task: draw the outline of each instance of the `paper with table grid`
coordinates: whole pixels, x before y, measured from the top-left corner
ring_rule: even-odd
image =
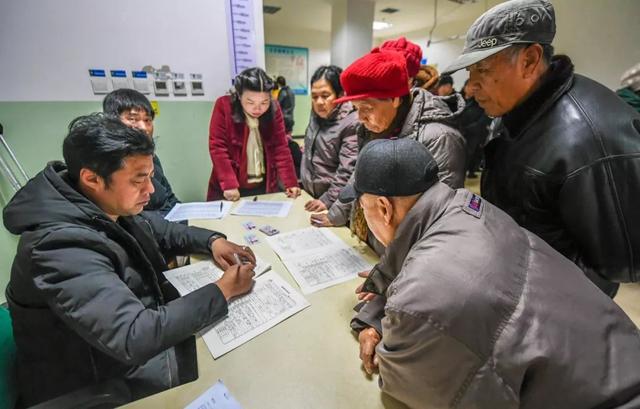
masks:
[[[202,336],[213,357],[217,358],[232,350],[264,332],[310,305],[305,298],[285,281],[275,271],[269,271],[255,279],[255,284],[250,293],[232,300],[229,304],[227,317],[202,331]],[[222,275],[222,271],[208,260],[165,272],[165,276],[176,288],[180,294],[184,295],[208,284],[217,281]]]
[[[369,270],[373,267],[354,249],[348,245],[328,229],[311,227],[265,238],[268,243],[278,255],[301,288],[303,293],[308,294],[355,278],[358,272]]]
[[[165,217],[166,220],[173,221],[179,221],[193,219],[220,219],[226,216],[231,209],[232,203],[228,201],[214,201],[210,202],[202,202],[180,203],[176,204]]]
[[[287,216],[292,206],[292,201],[277,201],[245,200],[240,200],[239,204],[235,207],[231,213],[232,215],[247,216],[274,217],[280,217],[282,218]]]

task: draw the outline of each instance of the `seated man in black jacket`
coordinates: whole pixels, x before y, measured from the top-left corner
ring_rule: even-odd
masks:
[[[12,318],[17,352],[19,392],[22,406],[30,406],[80,388],[114,378],[125,382],[136,399],[197,378],[196,354],[193,334],[226,316],[228,299],[246,293],[252,288],[255,257],[250,250],[227,241],[221,233],[167,221],[153,212],[142,212],[154,190],[152,182],[154,142],[142,132],[125,125],[117,119],[98,113],[73,120],[63,146],[64,163],[51,162],[13,197],[4,210],[4,224],[11,233],[21,235],[6,294]],[[220,280],[180,298],[162,274],[167,268],[162,254],[209,253],[225,272]],[[241,266],[233,265],[237,255],[251,262]]]
[[[574,72],[574,66],[567,56],[553,56],[552,42],[556,31],[554,7],[548,0],[515,0],[502,3],[489,10],[475,21],[468,31],[463,53],[444,73],[450,73],[466,67],[470,73],[469,85],[473,90],[475,98],[487,115],[495,118],[489,140],[485,147],[485,169],[482,176],[481,191],[485,198],[505,211],[522,226],[541,237],[557,250],[578,265],[595,284],[611,297],[616,294],[619,282],[640,281],[640,214],[637,209],[637,201],[640,196],[640,115],[603,85]]]
[[[107,114],[119,117],[121,121],[127,125],[138,129],[144,132],[149,138],[153,137],[154,127],[153,122],[155,114],[149,101],[144,95],[137,91],[132,89],[118,89],[106,95],[103,101],[103,111]],[[152,181],[155,191],[151,196],[149,203],[144,208],[145,211],[157,211],[163,218],[180,201],[174,193],[169,182],[165,176],[162,166],[158,157],[154,154],[153,158],[154,168],[154,173],[152,176]]]

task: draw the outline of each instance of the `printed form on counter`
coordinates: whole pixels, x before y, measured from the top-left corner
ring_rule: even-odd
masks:
[[[205,329],[201,334],[213,357],[217,358],[247,342],[310,305],[304,297],[284,280],[275,271],[268,271],[255,279],[255,284],[250,293],[232,300],[228,306],[228,315],[222,320]],[[205,261],[164,272],[165,276],[182,296],[208,284],[215,282],[222,276],[223,272],[210,261]],[[257,276],[259,266],[266,264],[259,259],[255,270]]]
[[[358,251],[348,245],[331,231],[324,228],[311,227],[269,237],[265,239],[281,259],[300,287],[303,293],[308,294],[355,278],[358,272],[370,270],[373,266],[366,261]]]

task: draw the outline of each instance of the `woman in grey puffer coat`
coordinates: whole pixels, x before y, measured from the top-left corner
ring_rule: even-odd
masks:
[[[304,208],[308,211],[317,212],[329,209],[337,199],[338,195],[350,178],[354,168],[358,150],[356,131],[357,125],[357,113],[350,102],[337,105],[333,101],[342,96],[343,90],[339,79],[342,69],[336,66],[320,66],[315,72],[311,80],[312,112],[305,136],[304,151],[300,174],[303,187],[314,199],[306,203]]]

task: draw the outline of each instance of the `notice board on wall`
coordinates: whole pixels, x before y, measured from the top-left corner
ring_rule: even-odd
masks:
[[[296,95],[308,95],[308,81],[309,52],[308,48],[284,46],[279,45],[265,44],[265,61],[267,73],[274,78],[281,75],[285,78],[289,87],[293,90]]]
[[[215,0],[190,0],[182,7],[169,0],[157,0],[152,3],[123,0],[113,0],[106,2],[89,1],[22,0],[1,2],[0,13],[0,101],[100,101],[105,95],[94,95],[91,84],[90,69],[102,70],[108,81],[110,71],[126,71],[130,86],[134,85],[132,71],[141,71],[144,66],[160,67],[167,64],[173,72],[184,73],[188,82],[190,73],[202,74],[202,95],[168,96],[162,100],[213,100],[228,91],[234,74],[230,68],[236,56],[230,52],[227,39],[229,35],[227,12],[229,1]],[[236,47],[237,55],[251,66],[264,66],[264,38],[261,0],[233,0],[236,6],[241,5],[234,21],[239,27]]]

